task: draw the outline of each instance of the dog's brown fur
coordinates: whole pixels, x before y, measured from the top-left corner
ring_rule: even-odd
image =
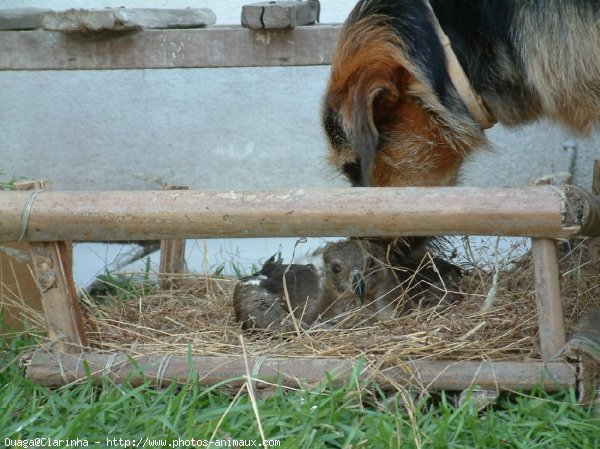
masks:
[[[324,100],[323,115],[324,127],[331,146],[329,158],[332,164],[349,178],[353,185],[398,186],[431,186],[456,184],[464,159],[476,148],[486,144],[485,136],[462,102],[448,76],[441,45],[425,0],[360,0],[344,25],[334,54],[330,80]],[[587,133],[600,121],[600,2],[592,0],[504,1],[496,2],[445,0],[431,0],[431,5],[475,91],[498,121],[507,125],[517,125],[545,116],[560,122],[573,130]]]
[[[464,124],[455,123],[456,127],[464,128],[462,140],[454,139],[443,124],[426,110],[431,109],[445,115],[442,107],[419,79],[418,70],[405,56],[401,44],[388,27],[384,26],[385,18],[371,17],[345,28],[339,42],[332,65],[332,72],[326,100],[328,107],[338,111],[344,129],[348,129],[351,138],[360,145],[369,145],[362,140],[377,138],[382,128],[390,138],[381,143],[373,162],[371,174],[373,184],[379,186],[394,186],[401,178],[404,185],[434,185],[453,184],[463,155],[470,145],[483,143],[476,129],[469,130]],[[356,150],[347,142],[331,151],[329,161],[339,168],[356,160]],[[435,182],[424,182],[427,177]]]

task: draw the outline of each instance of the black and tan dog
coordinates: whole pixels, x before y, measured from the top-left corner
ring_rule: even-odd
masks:
[[[462,161],[476,148],[487,143],[483,131],[497,121],[506,125],[522,124],[542,117],[549,117],[578,132],[588,133],[600,120],[600,0],[360,0],[343,27],[333,58],[331,76],[324,101],[323,122],[331,147],[330,160],[354,185],[399,186],[430,186],[455,184]]]

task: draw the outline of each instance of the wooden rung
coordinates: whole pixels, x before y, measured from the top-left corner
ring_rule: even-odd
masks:
[[[565,336],[564,319],[561,299],[557,250],[556,242],[552,239],[534,238],[532,242],[532,253],[535,275],[536,302],[542,360],[550,360],[557,356],[565,344]]]
[[[45,192],[36,198],[23,240],[29,241],[80,240],[110,241],[119,240],[153,240],[191,238],[345,236],[396,237],[400,235],[490,235],[568,238],[584,235],[600,235],[600,199],[573,187],[563,191],[550,185],[541,187],[484,189],[467,187],[425,188],[364,188],[233,191],[209,191]],[[20,219],[30,199],[27,192],[0,192],[0,241],[17,241],[22,232]]]
[[[565,347],[564,354],[569,360],[575,360],[579,363],[578,376],[579,401],[583,404],[589,405],[597,398],[596,391],[600,392],[600,308],[592,306],[583,312],[578,322],[574,325],[568,341]]]
[[[600,273],[600,237],[594,237],[590,238],[589,245],[591,261],[592,266]],[[594,166],[592,188],[592,194],[600,198],[600,160],[594,160]]]
[[[296,387],[321,381],[329,373],[333,383],[342,383],[355,374],[356,362],[350,359],[320,358],[262,358],[251,357],[246,361],[241,357],[225,356],[135,355],[123,352],[111,353],[91,351],[81,356],[69,354],[56,354],[43,348],[25,356],[23,362],[26,367],[26,377],[40,384],[50,387],[58,387],[66,383],[86,381],[89,375],[95,382],[106,376],[117,384],[126,381],[135,386],[149,381],[162,387],[173,382],[185,382],[193,372],[201,385],[213,385],[221,382],[239,386],[245,382],[246,362],[257,372],[252,377],[258,379],[257,388],[264,387],[266,383]],[[384,389],[396,389],[401,385],[436,390],[464,390],[476,385],[483,389],[504,390],[543,388],[547,391],[555,391],[574,386],[576,381],[575,367],[567,362],[528,362],[438,361],[421,360],[405,362],[400,366],[384,367],[380,370],[372,370],[367,366],[358,374],[362,380],[374,380]],[[88,371],[83,367],[87,364]]]
[[[185,251],[186,239],[176,239],[174,240],[161,240],[160,256],[159,285],[160,289],[173,289],[180,285],[179,279],[175,275],[182,273],[185,268]],[[168,190],[188,190],[188,186],[180,186],[168,185],[163,189]]]
[[[57,241],[55,242],[37,242],[31,243],[31,258],[37,284],[41,294],[41,300],[49,339],[57,343],[60,350],[67,352],[78,352],[87,345],[87,339],[84,329],[80,306],[72,274],[72,255],[70,242]],[[16,184],[17,190],[34,192],[51,187],[49,181],[27,181]],[[34,202],[29,202],[29,208],[23,209],[25,225]]]

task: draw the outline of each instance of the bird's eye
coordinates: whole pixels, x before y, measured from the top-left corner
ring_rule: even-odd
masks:
[[[338,275],[342,270],[341,266],[339,263],[333,262],[330,267],[331,271],[334,275]]]

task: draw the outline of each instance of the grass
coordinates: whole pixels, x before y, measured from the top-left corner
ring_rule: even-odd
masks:
[[[15,189],[15,186],[16,180],[14,177],[7,181],[0,179],[0,190],[4,190],[11,191]],[[4,170],[0,169],[0,178],[4,176],[5,176]]]
[[[300,391],[277,391],[269,397],[257,400],[260,420],[266,439],[278,440],[283,448],[580,448],[600,448],[600,420],[594,418],[592,410],[580,407],[572,390],[551,395],[541,392],[526,394],[518,393],[502,396],[494,407],[477,413],[470,401],[456,406],[453,397],[443,394],[436,398],[423,399],[404,408],[399,398],[387,399],[373,386],[358,385],[350,378],[346,386],[334,387],[327,381],[315,389]],[[219,387],[204,388],[194,383],[159,390],[148,386],[132,387],[116,385],[107,380],[100,385],[88,383],[53,390],[37,385],[26,379],[18,365],[19,353],[36,343],[30,338],[20,335],[11,341],[0,337],[0,439],[0,445],[17,446],[18,439],[48,438],[54,441],[63,439],[63,448],[77,438],[95,447],[108,447],[122,438],[120,448],[138,439],[162,439],[169,441],[212,440],[214,448],[228,439],[261,441],[256,417],[248,394]],[[157,442],[140,440],[148,447]]]
[[[110,296],[126,301],[150,294],[151,294],[159,289],[155,282],[151,281],[151,260],[148,256],[145,260],[145,269],[142,273],[128,274],[115,274],[106,270],[105,273],[97,276],[98,281],[92,290],[89,294],[97,300]]]
[[[167,442],[189,443],[200,440],[194,447],[231,447],[233,441],[261,444],[260,422],[263,435],[277,448],[440,448],[513,448],[600,449],[600,421],[591,410],[578,405],[573,390],[550,394],[540,392],[503,394],[494,406],[478,412],[470,399],[459,405],[454,396],[442,394],[414,401],[400,396],[389,398],[372,385],[357,384],[352,376],[342,387],[335,387],[328,381],[309,390],[295,391],[276,390],[271,396],[258,400],[258,419],[248,393],[219,386],[205,388],[193,382],[180,386],[173,385],[161,390],[147,385],[136,387],[114,384],[106,378],[99,386],[90,382],[53,390],[37,385],[25,378],[18,362],[20,353],[38,344],[32,337],[22,334],[10,339],[0,335],[0,447],[49,446],[58,442],[61,447],[89,444],[94,447],[165,447]],[[107,291],[125,301],[138,294],[132,278],[114,276],[106,272]],[[0,189],[10,188],[11,183],[0,183]],[[33,442],[35,438],[44,438],[41,444]]]

